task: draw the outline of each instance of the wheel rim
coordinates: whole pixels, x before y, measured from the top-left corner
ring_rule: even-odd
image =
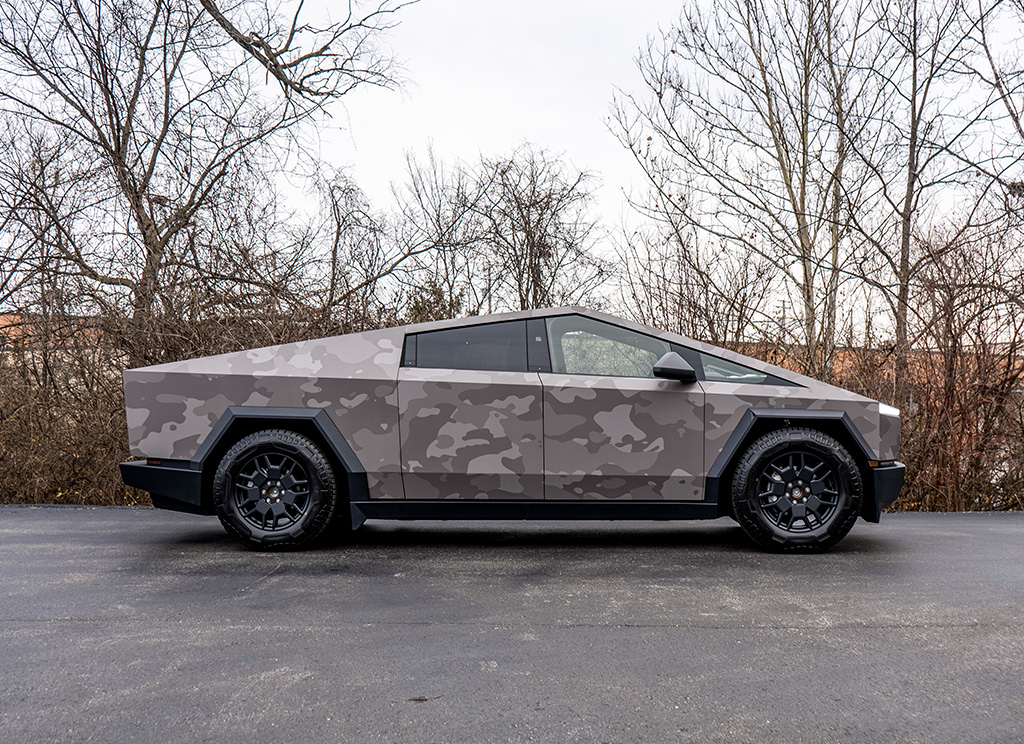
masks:
[[[763,470],[758,480],[757,507],[766,520],[777,530],[787,533],[809,533],[828,525],[838,511],[840,498],[839,478],[833,466],[820,456],[806,451],[790,451],[771,460]]]
[[[301,463],[291,456],[280,453],[260,453],[244,462],[234,479],[234,499],[239,515],[244,521],[260,530],[271,532],[284,530],[294,525],[306,515],[310,506],[310,495],[309,480],[305,469]]]

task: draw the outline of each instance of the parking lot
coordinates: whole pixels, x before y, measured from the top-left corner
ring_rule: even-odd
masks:
[[[251,553],[231,542],[214,519],[143,509],[1,507],[0,742],[80,741],[593,742],[705,742],[1024,741],[1024,514],[888,514],[878,526],[860,523],[835,552],[818,556],[769,555],[752,550],[732,522],[670,523],[371,522],[351,541],[291,555]]]

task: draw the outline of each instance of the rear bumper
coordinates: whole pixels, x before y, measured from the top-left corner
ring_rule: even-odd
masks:
[[[865,506],[863,514],[865,520],[876,523],[880,521],[881,514],[884,508],[894,503],[898,497],[905,478],[905,465],[901,462],[896,462],[891,465],[884,466],[871,469],[873,483],[872,498]]]
[[[148,491],[156,508],[206,515],[213,514],[211,510],[202,504],[201,471],[192,468],[192,462],[163,460],[158,464],[151,464],[146,461],[133,461],[120,463],[120,469],[123,481],[126,485]]]

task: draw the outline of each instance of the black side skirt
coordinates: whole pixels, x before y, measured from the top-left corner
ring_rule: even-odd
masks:
[[[352,528],[357,528],[368,519],[417,520],[664,520],[716,519],[719,515],[716,504],[699,502],[583,501],[499,500],[375,500],[351,502]]]

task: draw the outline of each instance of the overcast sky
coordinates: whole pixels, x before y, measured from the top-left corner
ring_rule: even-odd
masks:
[[[333,165],[350,165],[353,177],[378,208],[390,203],[390,182],[402,180],[406,150],[422,156],[431,142],[442,160],[476,160],[478,156],[508,153],[523,141],[531,141],[568,160],[576,168],[594,171],[602,185],[597,195],[606,221],[614,223],[624,208],[622,194],[636,176],[634,162],[609,131],[607,123],[615,88],[639,92],[642,84],[633,59],[646,38],[678,19],[679,0],[586,0],[425,0],[400,12],[401,23],[387,39],[404,68],[408,84],[399,92],[363,89],[346,98],[346,112],[335,116],[332,124],[340,130],[323,133],[323,154]]]

